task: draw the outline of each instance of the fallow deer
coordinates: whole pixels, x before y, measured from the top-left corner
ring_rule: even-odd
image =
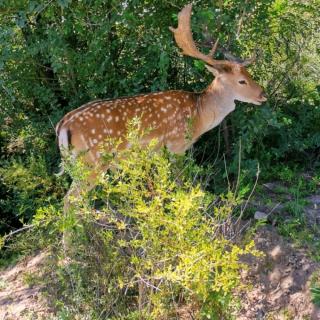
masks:
[[[262,88],[252,79],[245,67],[251,60],[216,60],[212,57],[217,49],[217,41],[208,55],[201,53],[197,48],[193,39],[190,25],[192,5],[190,4],[182,9],[178,16],[178,29],[170,28],[174,35],[175,41],[185,55],[204,61],[207,68],[216,77],[213,81],[203,92],[169,91],[145,94],[111,100],[102,100],[90,102],[77,109],[66,114],[56,126],[56,133],[58,137],[59,146],[61,151],[71,149],[75,155],[85,151],[85,161],[95,168],[93,176],[100,171],[100,145],[107,138],[120,138],[124,141],[119,147],[119,149],[128,147],[125,139],[128,121],[135,117],[140,117],[142,128],[153,128],[143,139],[143,143],[147,143],[156,137],[159,147],[166,146],[168,150],[174,153],[183,153],[204,133],[220,124],[223,119],[235,109],[235,101],[239,101],[251,103],[258,105],[267,100]],[[186,138],[188,129],[190,133]]]

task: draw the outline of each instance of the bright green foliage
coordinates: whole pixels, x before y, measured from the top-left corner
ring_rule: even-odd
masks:
[[[317,272],[313,274],[311,281],[311,294],[313,303],[319,307],[320,305],[320,277],[319,272]]]
[[[41,227],[44,222],[57,233],[74,228],[84,243],[77,248],[84,255],[88,249],[88,233],[97,234],[91,222],[79,223],[76,210],[67,217],[58,214],[67,185],[66,181],[58,180],[52,174],[58,170],[60,160],[55,143],[54,124],[68,111],[92,99],[107,98],[168,89],[202,90],[213,78],[205,71],[203,63],[179,55],[168,27],[177,24],[177,13],[188,1],[122,1],[83,0],[31,1],[12,0],[0,2],[0,212],[0,234],[4,233],[23,222],[28,222],[36,212],[37,227]],[[213,1],[194,1],[193,27],[195,40],[201,43],[203,27],[208,24],[208,29],[237,55],[247,57],[258,47],[258,61],[250,70],[258,82],[265,87],[270,100],[261,107],[242,104],[227,120],[231,153],[226,161],[230,184],[233,185],[241,156],[240,181],[245,183],[240,192],[246,193],[259,161],[263,176],[292,181],[296,166],[319,167],[320,124],[319,93],[320,73],[319,46],[320,5],[318,0],[297,0]],[[182,182],[174,165],[152,158],[163,172],[154,172],[152,166],[142,171],[130,166],[112,172],[108,178],[115,182],[106,188],[102,182],[102,192],[124,217],[140,221],[138,235],[151,236],[160,233],[158,247],[168,245],[174,253],[178,245],[169,237],[161,239],[161,232],[173,233],[189,230],[188,235],[198,236],[212,220],[225,222],[239,200],[231,192],[223,198],[215,197],[190,184],[187,178]],[[218,127],[203,138],[196,146],[197,160],[215,165],[209,177],[202,180],[208,190],[226,190],[221,180],[226,177],[222,154],[225,150],[225,142]],[[176,293],[181,285],[195,292],[189,276],[194,271],[184,256],[174,264],[190,270],[190,274],[179,274],[175,268],[170,279],[167,266],[159,273],[165,280],[162,285],[174,283]],[[153,217],[152,212],[180,221],[180,227],[175,225],[176,230],[163,229],[158,217]],[[295,199],[288,208],[295,216],[293,229],[302,224],[300,202]],[[101,253],[96,254],[122,268],[126,261],[121,254]],[[158,191],[160,183],[167,187],[155,198],[145,186],[147,175],[160,179],[150,185]],[[211,289],[204,285],[196,284],[198,299],[207,299],[215,280],[210,278]],[[184,163],[189,167],[184,168],[185,177],[192,177],[194,170],[198,179],[205,169]],[[69,170],[79,185],[86,179],[81,166]],[[138,250],[144,238],[139,236],[136,243],[122,242],[124,250]],[[89,201],[80,205],[82,214],[95,221]],[[143,227],[142,211],[151,217],[155,226],[149,230]],[[106,240],[97,235],[98,242],[114,243],[114,231],[105,231]],[[131,263],[148,278],[150,270],[140,267],[139,257]],[[213,199],[220,200],[220,206],[210,210],[207,218],[207,206]],[[132,180],[122,174],[125,170],[140,175]],[[192,256],[192,239],[187,240],[185,249]],[[203,254],[210,258],[213,254],[203,242]],[[210,264],[203,266],[200,261],[194,266],[198,269],[213,268]],[[128,188],[127,182],[139,185],[140,190]],[[225,245],[217,237],[217,251]],[[118,227],[126,234],[127,222]],[[112,287],[102,292],[114,296]],[[224,291],[228,288],[228,277],[224,280]],[[171,191],[176,199],[168,202]],[[160,293],[154,292],[153,299],[158,299]],[[139,202],[138,191],[144,192]],[[79,265],[75,276],[82,272]],[[149,259],[157,257],[157,250]],[[174,159],[179,164],[185,159]],[[122,193],[131,190],[125,198]],[[182,215],[173,215],[182,209]],[[54,235],[45,240],[54,241]],[[108,212],[110,218],[119,219]],[[314,189],[320,184],[315,180]],[[281,162],[287,162],[283,169]]]
[[[48,212],[48,217],[43,216],[43,211],[38,211],[34,221],[44,221],[48,227],[48,221],[56,220],[56,229],[63,231],[68,237],[69,245],[68,263],[56,271],[60,276],[59,286],[63,285],[57,298],[61,299],[62,309],[71,312],[70,316],[77,314],[83,309],[94,318],[100,312],[109,317],[122,315],[126,319],[140,307],[140,314],[146,314],[151,319],[167,318],[184,306],[193,305],[197,318],[210,314],[212,319],[219,319],[229,309],[226,301],[230,300],[232,292],[239,284],[239,270],[245,267],[238,258],[247,253],[258,255],[251,242],[240,246],[229,239],[233,233],[225,231],[230,227],[229,221],[234,208],[242,201],[230,192],[225,196],[216,197],[202,190],[199,184],[195,184],[181,172],[178,180],[176,174],[178,167],[174,168],[172,156],[164,152],[156,152],[154,148],[156,141],[147,146],[142,147],[139,142],[140,133],[135,124],[132,124],[128,138],[131,148],[121,153],[121,158],[112,158],[110,165],[113,169],[102,178],[97,193],[90,195],[89,199],[102,199],[103,203],[97,204],[100,209],[96,212],[86,199],[74,199],[72,208],[66,215],[54,216]],[[80,182],[83,178],[83,165],[80,161],[73,172],[75,181]]]
[[[205,70],[203,63],[179,55],[168,27],[177,24],[177,13],[188,1],[183,0],[167,1],[104,1],[98,0],[70,1],[11,0],[0,3],[0,168],[0,209],[4,214],[1,229],[1,234],[19,219],[28,220],[41,205],[41,201],[57,205],[56,197],[51,197],[47,191],[51,191],[61,198],[63,193],[52,174],[58,170],[59,158],[55,142],[54,125],[66,112],[90,100],[98,98],[109,98],[139,93],[170,89],[202,90],[213,78]],[[270,101],[261,107],[242,105],[227,119],[232,156],[228,162],[228,173],[237,174],[239,153],[238,143],[242,141],[242,168],[245,174],[255,175],[258,160],[263,174],[268,173],[275,162],[291,160],[299,163],[316,164],[320,144],[319,127],[320,118],[319,105],[319,0],[259,0],[251,1],[230,0],[226,1],[195,1],[192,22],[195,40],[199,42],[203,40],[202,32],[204,25],[237,55],[247,57],[257,48],[261,49],[252,72],[257,81],[265,86]],[[223,139],[219,138],[219,129],[215,129],[197,144],[199,159],[210,163],[215,162],[217,175],[212,189],[219,186],[225,168],[219,160],[225,150]],[[34,186],[30,194],[25,185]],[[9,178],[15,171],[15,179]]]
[[[147,308],[160,313],[177,301],[187,304],[190,300],[204,303],[203,314],[210,316],[213,304],[218,312],[229,300],[228,292],[238,282],[236,264],[227,263],[227,257],[236,262],[241,250],[233,246],[221,231],[228,230],[231,213],[240,200],[234,194],[226,192],[226,178],[228,174],[228,191],[233,184],[241,195],[248,192],[259,163],[264,177],[294,182],[296,167],[319,168],[320,137],[319,132],[320,114],[319,79],[320,71],[319,48],[320,4],[318,0],[194,1],[193,34],[198,43],[202,43],[204,26],[237,56],[246,57],[258,48],[258,61],[250,70],[256,80],[265,87],[269,100],[261,107],[242,104],[226,119],[231,153],[222,162],[226,141],[219,127],[206,134],[195,147],[196,160],[154,154],[150,149],[138,151],[133,148],[125,160],[101,182],[99,194],[77,203],[77,198],[73,201],[78,210],[71,210],[66,217],[61,213],[62,199],[68,185],[67,181],[55,177],[60,162],[53,125],[67,112],[90,100],[170,89],[203,90],[213,77],[205,71],[203,63],[180,55],[168,27],[176,25],[178,12],[189,0],[160,1],[146,0],[115,1],[91,0],[74,1],[70,0],[12,0],[0,2],[0,234],[5,233],[33,219],[35,227],[22,244],[37,243],[37,247],[56,243],[61,233],[67,231],[74,236],[78,256],[74,255],[71,263],[59,267],[51,283],[59,282],[61,291],[51,293],[62,298],[63,307],[61,318],[72,318],[79,310],[92,318],[97,312],[107,315],[111,310],[116,318],[129,317],[130,307],[136,304],[139,276],[162,291],[147,289]],[[299,232],[304,222],[298,193],[287,208],[295,217],[284,233]],[[87,172],[79,162],[75,167],[66,167],[78,186],[85,182]],[[100,199],[97,203],[103,217],[113,224],[97,230],[98,213],[92,210],[92,198]],[[140,156],[147,160],[143,170],[130,163],[130,159],[139,162]],[[224,191],[225,196],[215,196],[203,190]],[[312,192],[319,188],[319,178],[314,178]],[[180,246],[186,252],[173,258]],[[209,165],[203,168],[193,164],[201,161]],[[44,227],[51,232],[40,238]],[[134,310],[129,319],[139,318]],[[194,181],[203,183],[201,189]],[[114,311],[114,300],[118,309]]]
[[[311,288],[311,292],[313,299],[313,303],[317,305],[318,307],[320,304],[320,287],[313,287]]]

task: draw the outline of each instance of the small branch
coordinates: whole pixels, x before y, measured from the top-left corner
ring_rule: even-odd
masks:
[[[3,236],[4,241],[5,241],[10,238],[14,235],[22,232],[26,230],[31,229],[35,227],[35,225],[27,225],[14,231],[12,231],[8,234]]]
[[[161,290],[160,288],[155,286],[141,277],[138,279],[140,279],[142,283],[143,283],[148,287],[150,287],[157,291],[161,291]]]
[[[245,211],[252,196],[255,190],[259,179],[260,171],[260,166],[258,162],[257,172],[256,175],[256,179],[253,187],[249,195],[249,196],[244,205],[245,206],[241,208],[241,211],[239,216],[235,223],[235,225],[238,224],[242,217],[244,212]]]
[[[230,148],[229,133],[229,129],[227,125],[227,119],[225,119],[222,123],[224,140],[225,144],[226,155],[229,157],[230,157]]]

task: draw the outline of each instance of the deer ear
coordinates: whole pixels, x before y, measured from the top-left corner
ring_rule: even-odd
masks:
[[[226,64],[217,64],[212,66],[205,64],[205,67],[215,76],[217,76],[222,73],[227,73],[232,71],[230,66]]]

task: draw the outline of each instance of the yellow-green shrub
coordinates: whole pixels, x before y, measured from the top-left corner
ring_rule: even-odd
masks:
[[[95,192],[74,202],[67,215],[60,215],[58,222],[60,230],[68,233],[71,239],[68,263],[58,269],[63,286],[57,295],[66,309],[73,314],[86,312],[91,318],[98,317],[99,312],[107,318],[132,318],[134,314],[139,314],[151,319],[167,318],[182,306],[192,305],[197,311],[197,318],[206,315],[219,318],[227,308],[224,304],[229,298],[234,288],[239,285],[239,270],[244,266],[239,260],[241,255],[249,253],[258,254],[253,248],[253,242],[240,246],[230,241],[223,227],[229,219],[233,208],[241,202],[230,192],[225,196],[217,197],[202,190],[200,185],[185,177],[181,170],[178,180],[174,157],[164,150],[160,152],[155,152],[156,141],[142,147],[139,143],[140,134],[138,128],[138,123],[133,123],[129,131],[128,139],[131,147],[123,152],[120,157],[105,156],[113,169],[101,178],[100,185]],[[70,171],[78,173],[73,177],[78,185],[85,176],[83,164],[79,163]],[[101,199],[95,202],[99,210],[94,210],[93,199]],[[212,201],[218,204],[212,207]]]

